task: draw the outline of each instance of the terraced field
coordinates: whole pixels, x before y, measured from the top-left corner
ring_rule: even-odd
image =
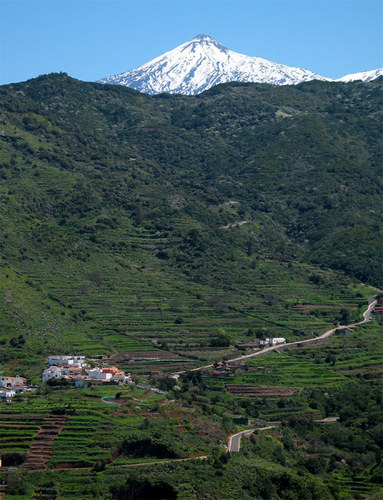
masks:
[[[37,435],[44,418],[42,415],[36,414],[28,414],[12,413],[12,409],[10,409],[9,413],[5,414],[0,410],[0,445],[3,462],[6,466],[7,462],[6,456],[11,453],[18,453],[25,455],[28,451],[32,442]]]
[[[374,320],[368,324],[359,326],[353,331],[338,335],[328,340],[324,346],[309,347],[299,351],[283,351],[266,356],[261,359],[248,361],[248,366],[260,366],[268,371],[245,372],[239,377],[235,377],[236,382],[240,379],[242,383],[255,383],[273,385],[284,385],[292,387],[325,387],[336,386],[346,382],[357,374],[373,382],[378,382],[381,375],[383,348],[380,331],[381,325]]]
[[[146,256],[145,261],[140,260],[139,254],[129,254],[129,264],[122,256],[120,261],[103,254],[102,266],[93,261],[86,264],[72,263],[70,272],[66,262],[50,261],[44,266],[28,262],[27,288],[16,271],[12,281],[18,286],[5,292],[10,299],[0,307],[5,307],[5,316],[23,322],[19,307],[28,312],[29,318],[25,335],[29,352],[39,351],[39,356],[22,360],[28,375],[38,368],[42,369],[44,357],[52,352],[76,352],[89,355],[123,352],[154,351],[162,347],[183,355],[185,364],[208,359],[219,359],[220,353],[209,345],[220,329],[226,330],[233,341],[246,341],[248,329],[265,329],[266,335],[286,337],[291,340],[322,332],[330,326],[342,311],[346,311],[350,318],[360,318],[360,307],[371,293],[368,287],[352,285],[348,279],[339,274],[319,270],[312,266],[295,264],[290,272],[282,262],[266,260],[253,269],[249,267],[246,281],[237,283],[223,273],[220,280],[213,286],[206,280],[192,281],[186,276],[173,278],[170,269],[164,270]],[[309,277],[316,272],[324,283],[318,285],[311,283]],[[10,352],[17,359],[22,359],[24,354],[16,349]],[[308,303],[314,307],[310,310],[298,308]],[[194,354],[187,360],[187,354],[190,350]],[[175,363],[168,370],[178,370]],[[147,234],[145,241],[153,242]],[[156,368],[152,365],[147,367],[148,371]],[[143,365],[136,367],[142,373]]]
[[[270,386],[253,385],[239,384],[240,385],[232,384],[225,384],[225,388],[228,394],[232,396],[243,397],[257,398],[268,397],[280,398],[293,396],[295,391],[289,388],[284,387]]]
[[[55,442],[54,452],[50,461],[50,466],[62,468],[77,466],[81,467],[92,466],[98,460],[110,460],[112,449],[110,441],[109,441],[113,434],[111,427],[113,427],[112,421],[104,415],[85,415],[73,416]]]
[[[91,467],[99,463],[129,464],[137,462],[137,458],[119,456],[119,448],[125,437],[134,435],[138,436],[149,433],[174,443],[177,435],[180,456],[204,453],[219,438],[220,430],[208,418],[203,417],[175,402],[171,403],[164,396],[143,390],[127,388],[114,388],[101,386],[79,391],[72,388],[51,391],[47,401],[43,394],[35,394],[11,405],[0,405],[0,411],[2,455],[3,459],[12,453],[17,453],[26,468],[32,470],[43,470],[47,467],[60,470],[82,467]],[[115,407],[104,404],[101,400],[102,396],[113,397],[119,391],[119,405]],[[151,462],[154,458],[150,456],[138,460]],[[30,415],[23,414],[26,408],[30,409]]]
[[[58,415],[54,416],[49,416],[45,418],[29,449],[25,462],[23,462],[23,467],[29,470],[45,470],[47,467],[47,463],[51,456],[54,444],[53,442],[62,431],[64,428],[69,417],[68,415]]]
[[[338,486],[340,490],[345,492],[349,494],[353,498],[368,498],[372,494],[379,495],[379,493],[376,493],[377,487],[376,485],[369,482],[367,478],[346,478],[339,475],[339,477],[332,478],[332,481]]]

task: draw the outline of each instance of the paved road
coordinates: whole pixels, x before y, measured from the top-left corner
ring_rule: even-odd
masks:
[[[315,422],[324,423],[328,423],[337,422],[339,420],[339,416],[335,416],[333,417],[327,417],[323,419],[317,420],[315,420]]]
[[[230,453],[234,452],[238,452],[240,449],[241,439],[243,436],[252,434],[255,430],[259,430],[258,431],[270,429],[277,427],[278,423],[259,428],[255,429],[249,429],[241,431],[231,436],[229,436],[227,450]]]
[[[251,435],[255,430],[260,431],[276,428],[281,422],[276,422],[268,425],[264,427],[244,430],[237,433],[233,435],[229,436],[228,441],[227,450],[229,453],[236,452],[240,451],[241,438],[247,435]],[[315,420],[313,422],[324,423],[330,423],[337,422],[339,419],[338,415],[333,417],[327,417],[323,419]]]
[[[369,301],[367,310],[363,314],[363,320],[359,322],[355,322],[348,325],[339,325],[326,331],[320,336],[308,339],[273,346],[245,355],[236,358],[225,360],[227,363],[239,361],[268,354],[273,351],[286,349],[286,347],[301,347],[317,341],[328,338],[334,335],[337,329],[350,328],[366,323],[370,320],[372,312],[377,302],[374,295]],[[189,370],[192,371],[199,371],[214,367],[213,363]],[[186,372],[185,371],[177,372],[178,376]]]

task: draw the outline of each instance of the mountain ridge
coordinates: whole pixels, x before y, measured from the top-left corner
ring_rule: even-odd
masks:
[[[347,81],[362,80],[369,81],[381,75],[383,70],[379,69],[365,72],[346,75],[340,79],[332,79],[321,76],[308,70],[276,63],[263,58],[245,55],[232,51],[208,35],[200,34],[192,39],[132,70],[104,78],[97,82],[126,86],[148,94],[168,93],[188,95],[196,95],[220,83],[239,82],[264,83],[276,85],[293,85],[313,80],[328,81]]]
[[[355,73],[349,74],[334,81],[350,83],[348,82],[359,81],[368,82],[376,79],[382,76],[383,76],[383,68],[378,68],[374,70],[373,70]]]

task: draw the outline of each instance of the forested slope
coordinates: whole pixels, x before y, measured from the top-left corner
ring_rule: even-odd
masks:
[[[260,322],[271,320],[275,327],[294,329],[299,319],[286,316],[286,308],[300,298],[300,288],[309,287],[311,296],[319,296],[327,286],[330,300],[353,279],[379,286],[381,282],[381,141],[382,79],[365,84],[311,82],[292,87],[278,87],[254,84],[225,84],[195,97],[162,95],[151,97],[123,87],[81,82],[59,73],[0,88],[2,107],[0,128],[2,155],[0,198],[1,281],[3,294],[1,317],[4,339],[14,338],[15,348],[23,348],[22,332],[38,332],[41,343],[51,349],[83,348],[86,342],[91,350],[151,347],[150,332],[166,331],[171,340],[173,330],[182,328],[202,340],[206,332],[229,325],[233,332],[241,332],[256,321],[247,314],[255,308]],[[343,303],[353,303],[348,296]]]

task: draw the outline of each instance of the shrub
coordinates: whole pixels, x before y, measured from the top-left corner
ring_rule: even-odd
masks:
[[[26,470],[21,468],[16,471],[8,472],[7,477],[7,486],[6,490],[7,494],[12,495],[28,495],[32,493],[34,489],[33,478],[30,472]]]

